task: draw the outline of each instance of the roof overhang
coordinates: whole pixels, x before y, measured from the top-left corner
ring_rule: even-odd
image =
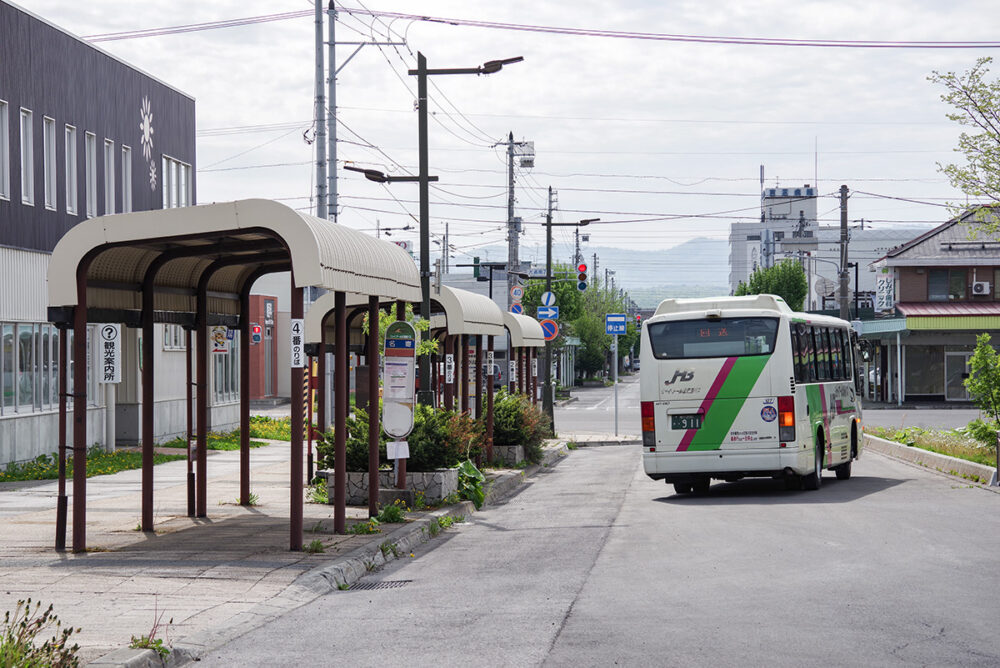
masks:
[[[431,299],[444,310],[444,325],[449,335],[476,335],[499,336],[504,334],[505,315],[491,298],[468,291],[443,285],[431,294]],[[437,315],[431,318],[431,328],[443,326]]]
[[[510,334],[512,347],[516,348],[525,347],[543,347],[545,343],[544,333],[538,321],[531,317],[526,315],[503,312],[503,322]]]
[[[65,310],[77,305],[77,272],[86,267],[88,313],[99,313],[102,320],[132,322],[142,306],[143,283],[152,274],[154,320],[182,322],[196,310],[196,291],[204,272],[212,270],[207,282],[209,314],[236,317],[239,313],[239,293],[253,278],[269,271],[291,270],[296,288],[313,286],[360,295],[376,295],[383,298],[416,301],[420,298],[419,275],[409,254],[394,244],[383,242],[345,226],[307,215],[270,200],[252,199],[232,202],[104,216],[84,221],[70,229],[56,245],[49,265],[48,286],[50,307],[65,321]]]

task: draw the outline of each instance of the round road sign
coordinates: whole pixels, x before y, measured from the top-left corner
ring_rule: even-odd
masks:
[[[554,293],[549,291],[550,292],[544,292],[541,297],[541,301],[542,305],[550,307],[556,305],[556,297]]]
[[[510,312],[516,314],[523,314],[523,308],[522,303],[516,302],[511,304],[510,308]]]
[[[519,301],[523,298],[524,290],[522,286],[514,285],[510,290],[510,295],[515,301]]]
[[[549,319],[539,321],[542,328],[544,337],[548,341],[553,339],[559,334],[559,327],[556,321]]]

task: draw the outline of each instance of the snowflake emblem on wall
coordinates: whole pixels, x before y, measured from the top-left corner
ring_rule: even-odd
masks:
[[[151,106],[148,97],[144,95],[140,111],[140,117],[141,121],[139,125],[140,133],[140,139],[144,156],[147,161],[151,160],[152,152],[152,144],[154,131],[152,125],[152,117]]]
[[[150,162],[149,169],[149,174],[150,184],[151,190],[155,190],[157,176],[156,165],[154,162]]]

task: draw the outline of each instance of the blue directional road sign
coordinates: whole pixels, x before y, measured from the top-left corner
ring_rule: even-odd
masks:
[[[606,334],[612,335],[615,334],[627,334],[627,318],[625,314],[606,314]]]
[[[554,293],[550,291],[546,291],[541,296],[541,301],[542,305],[550,307],[555,306],[556,302],[556,297]]]
[[[559,307],[555,306],[539,306],[537,310],[537,317],[540,319],[555,319],[559,317]]]

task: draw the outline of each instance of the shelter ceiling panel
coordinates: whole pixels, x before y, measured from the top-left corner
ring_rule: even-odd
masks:
[[[521,347],[544,347],[545,343],[544,333],[541,326],[537,320],[529,316],[504,312],[503,317],[504,323],[511,335],[511,345],[516,348]]]

